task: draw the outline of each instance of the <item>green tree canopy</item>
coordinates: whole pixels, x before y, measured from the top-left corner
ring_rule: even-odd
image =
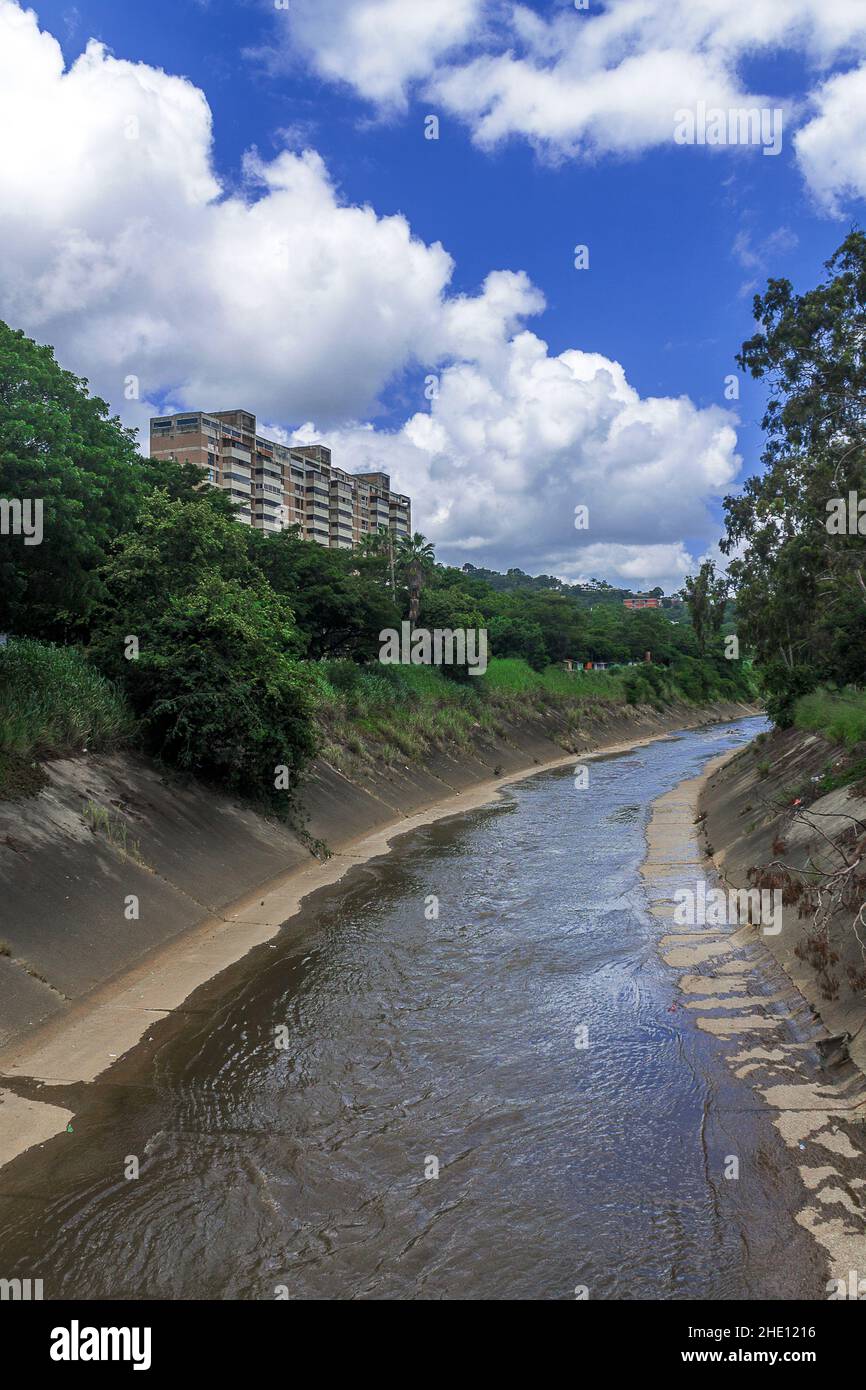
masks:
[[[379,650],[379,631],[399,625],[400,615],[387,586],[387,563],[380,547],[355,556],[350,551],[326,548],[301,539],[294,528],[269,537],[254,531],[249,533],[250,552],[254,562],[275,590],[290,600],[304,644],[305,654],[313,659],[347,657],[357,661],[374,660]]]
[[[39,345],[0,321],[0,499],[42,505],[42,543],[26,545],[20,535],[0,535],[0,631],[63,639],[85,633],[102,594],[100,569],[116,539],[133,525],[144,496],[157,484],[178,496],[190,496],[199,477],[194,470],[142,459],[137,450],[134,431],[126,430],[101,399],[88,395],[86,381],[59,367],[51,347]]]
[[[312,721],[316,685],[314,669],[297,661],[303,644],[288,599],[275,591],[248,555],[248,533],[216,504],[210,491],[185,502],[157,492],[144,501],[136,530],[123,538],[103,572],[104,598],[90,652],[102,669],[122,683],[141,722],[141,732],[146,748],[183,768],[260,799],[275,799],[276,768],[285,767],[292,778],[313,750]]]
[[[861,682],[866,676],[866,581],[863,536],[857,526],[832,529],[830,513],[848,507],[849,494],[866,498],[866,236],[853,230],[826,264],[827,275],[815,289],[799,295],[786,279],[770,280],[765,295],[755,297],[755,317],[761,329],[742,346],[738,364],[769,385],[770,395],[763,423],[767,434],[763,473],[748,480],[740,495],[725,500],[726,528],[722,549],[735,556],[728,570],[737,590],[738,633],[753,647],[771,696],[771,712],[781,723],[790,718],[794,698],[822,680]]]
[[[689,576],[685,579],[683,595],[689,611],[699,654],[705,655],[709,641],[720,632],[725,613],[729,585],[727,580],[716,576],[714,563],[706,560],[701,566],[696,577]]]

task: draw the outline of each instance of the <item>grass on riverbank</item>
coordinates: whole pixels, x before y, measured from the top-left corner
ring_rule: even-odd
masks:
[[[484,675],[457,682],[433,667],[393,666],[362,667],[347,661],[322,662],[319,667],[321,694],[318,716],[323,758],[349,776],[371,762],[420,761],[434,749],[469,750],[479,738],[506,738],[511,726],[533,716],[558,715],[557,737],[567,748],[581,746],[581,724],[596,711],[624,712],[629,705],[650,704],[659,711],[677,700],[704,704],[715,698],[750,699],[754,693],[746,681],[740,687],[701,663],[675,671],[648,665],[601,671],[568,671],[552,666],[539,673],[519,658],[492,658]]]
[[[839,691],[819,690],[803,697],[798,701],[795,712],[794,723],[801,730],[820,733],[830,741],[844,745],[850,748],[866,740],[866,691],[858,691],[852,688]]]
[[[41,784],[42,778],[34,773],[33,763],[40,759],[109,748],[131,736],[135,724],[120,692],[91,666],[83,654],[74,648],[54,646],[29,639],[15,639],[0,649],[0,795],[23,794]]]
[[[557,667],[536,673],[523,659],[493,658],[484,675],[456,682],[437,668],[421,666],[360,667],[348,661],[321,662],[319,669],[322,697],[318,713],[323,757],[348,775],[366,762],[420,760],[436,748],[469,749],[479,737],[505,737],[511,723],[552,710],[558,710],[575,729],[587,705],[623,706],[625,697],[622,680],[614,673],[599,672],[570,675]]]

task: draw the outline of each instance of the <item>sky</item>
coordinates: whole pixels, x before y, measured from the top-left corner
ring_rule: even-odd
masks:
[[[706,554],[717,557],[724,498],[760,467],[764,386],[737,373],[735,352],[754,331],[753,297],[773,275],[807,290],[862,211],[866,188],[866,0],[553,0],[521,5],[488,0],[46,0],[32,7],[0,0],[0,318],[54,349],[146,441],[149,416],[174,410],[246,408],[273,437],[325,441],[345,469],[384,468],[413,500],[414,526],[434,542],[440,560],[675,590]],[[725,143],[694,143],[704,113],[755,107],[766,114],[765,136],[746,144],[725,124]],[[588,507],[589,526],[575,529],[575,507]]]

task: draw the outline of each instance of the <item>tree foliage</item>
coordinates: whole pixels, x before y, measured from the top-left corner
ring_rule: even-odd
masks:
[[[816,288],[798,295],[788,280],[771,280],[764,295],[755,297],[755,317],[760,330],[741,347],[738,364],[769,385],[763,473],[748,480],[739,496],[726,498],[726,534],[721,547],[734,557],[728,571],[737,589],[738,630],[755,651],[771,700],[771,711],[781,723],[789,722],[797,696],[823,681],[861,683],[866,673],[866,588],[862,531],[833,529],[827,522],[851,492],[866,501],[866,236],[853,230],[826,264],[826,276]]]
[[[149,750],[188,770],[260,799],[274,799],[279,767],[288,770],[288,787],[314,749],[312,723],[316,685],[309,666],[297,660],[303,644],[288,600],[274,589],[248,555],[248,537],[243,527],[225,515],[210,492],[184,502],[156,492],[144,504],[136,531],[125,535],[103,573],[105,597],[90,651],[98,666],[122,684],[140,721],[142,739]]]
[[[0,498],[42,504],[42,543],[26,544],[21,536],[0,536],[0,631],[68,640],[70,636],[85,635],[95,608],[103,595],[100,571],[116,538],[131,527],[147,492],[158,484],[178,496],[191,495],[195,480],[194,470],[144,461],[137,451],[134,432],[124,428],[117,418],[110,418],[107,403],[88,394],[86,381],[59,367],[51,347],[41,346],[0,322]]]
[[[727,580],[716,576],[714,563],[706,560],[701,566],[696,577],[689,576],[685,579],[683,595],[689,611],[699,654],[704,657],[710,639],[720,632],[725,612],[729,584]]]

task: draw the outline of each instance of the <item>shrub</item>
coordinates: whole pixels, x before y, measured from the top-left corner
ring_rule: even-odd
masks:
[[[141,717],[141,737],[148,750],[183,769],[213,779],[255,799],[281,801],[275,785],[276,768],[286,766],[292,780],[315,750],[312,721],[315,685],[310,670],[287,655],[283,644],[284,602],[270,591],[256,594],[234,582],[224,581],[219,591],[204,583],[190,594],[172,600],[165,615],[152,627],[138,660],[129,662],[128,688],[131,701]]]

